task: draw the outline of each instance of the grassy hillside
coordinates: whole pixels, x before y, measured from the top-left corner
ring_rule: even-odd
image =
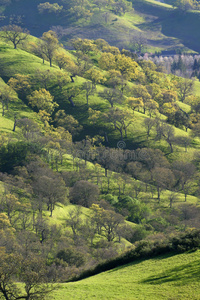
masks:
[[[27,234],[33,234],[39,245],[38,255],[44,252],[45,263],[52,268],[54,276],[62,281],[79,274],[85,269],[89,269],[97,263],[116,256],[137,241],[143,239],[163,238],[172,233],[199,225],[198,170],[198,162],[196,162],[197,171],[189,180],[186,204],[183,191],[177,181],[178,189],[174,191],[170,181],[159,183],[163,171],[170,173],[174,162],[180,161],[182,165],[193,161],[193,155],[200,146],[199,139],[192,134],[192,129],[185,129],[172,126],[175,135],[184,138],[191,137],[191,142],[187,149],[182,145],[174,143],[174,148],[171,152],[169,145],[165,139],[156,140],[156,122],[148,138],[143,121],[148,117],[152,120],[166,120],[167,116],[161,110],[151,114],[147,108],[146,115],[140,106],[133,112],[124,101],[113,105],[123,112],[127,111],[130,122],[127,132],[127,137],[124,136],[125,150],[131,150],[139,148],[150,148],[151,157],[147,155],[139,149],[137,153],[144,155],[131,160],[131,166],[128,160],[115,155],[125,153],[117,144],[121,139],[120,134],[109,122],[104,115],[93,123],[89,119],[89,108],[98,110],[100,114],[109,112],[110,103],[98,94],[106,87],[111,90],[107,79],[110,72],[102,67],[98,60],[102,52],[91,52],[87,55],[91,60],[91,69],[95,67],[106,78],[96,85],[95,93],[90,96],[88,107],[82,84],[88,79],[87,71],[80,73],[71,83],[67,66],[61,73],[70,79],[60,89],[57,83],[57,74],[59,69],[54,60],[51,69],[47,61],[43,64],[42,59],[32,54],[28,43],[16,49],[1,40],[0,49],[2,56],[0,63],[0,74],[3,78],[0,82],[2,91],[9,79],[17,73],[30,76],[30,89],[24,89],[21,99],[16,95],[9,104],[9,108],[1,118],[0,129],[2,133],[9,133],[8,140],[14,143],[22,139],[25,146],[30,145],[28,154],[17,166],[8,176],[1,173],[1,190],[6,195],[4,187],[9,185],[10,191],[19,201],[13,214],[9,215],[11,224],[19,233],[24,227]],[[139,262],[75,283],[59,284],[59,288],[50,299],[99,299],[167,299],[195,299],[191,288],[199,289],[197,270],[198,261],[195,253],[165,257]],[[73,140],[77,142],[72,143],[65,129],[59,134],[59,128],[53,128],[56,110],[51,116],[53,120],[43,124],[37,113],[27,105],[27,100],[32,91],[45,84],[37,81],[37,70],[49,72],[52,77],[47,83],[47,89],[54,97],[59,106],[55,109],[64,109],[68,117],[72,114],[83,127],[82,132]],[[93,185],[100,191],[96,198],[98,222],[104,212],[121,213],[124,227],[117,228],[112,241],[106,233],[105,224],[98,230],[93,227],[94,213],[89,205],[75,211],[78,215],[78,226],[75,233],[69,222],[73,221],[73,201],[70,193],[76,183],[82,181]],[[160,92],[175,91],[178,78],[158,73],[155,66],[143,61],[139,67],[141,77],[125,82],[134,90],[137,86],[152,87],[151,80]],[[106,149],[92,141],[94,135],[101,135],[106,129],[109,140],[110,154],[109,160],[113,162],[107,167],[100,161],[96,150],[103,149],[105,155]],[[60,198],[62,203],[54,201],[51,218],[47,199],[52,199],[47,193],[45,182],[55,182],[61,182],[65,197]],[[18,119],[25,117],[36,121],[40,127],[38,131],[33,125],[33,136],[24,134],[26,127],[17,127],[17,132],[12,132],[15,113]],[[58,255],[62,251],[84,257],[84,262],[79,266],[67,259],[63,262]],[[75,107],[70,104],[68,90],[80,87],[79,95],[74,98]],[[86,146],[97,156],[89,162],[83,156]],[[180,108],[189,113],[191,109],[190,104],[180,103]],[[199,96],[199,82],[195,81],[195,93]],[[72,61],[77,61],[76,52],[71,52]],[[129,89],[124,89],[125,100],[129,97]],[[153,178],[157,165],[159,169],[158,178]],[[24,203],[27,203],[27,217],[24,212]],[[1,145],[6,145],[2,134]],[[7,148],[1,147],[5,156]],[[157,196],[160,187],[161,199]],[[127,57],[117,54],[121,59]],[[162,103],[162,96],[157,101]],[[79,68],[84,64],[81,60]],[[121,89],[120,85],[115,88]],[[62,163],[60,158],[62,153]]]
[[[81,281],[73,283],[59,284],[58,286],[58,290],[51,295],[51,299],[59,300],[64,299],[102,299],[137,300],[148,299],[152,300],[163,299],[167,299],[196,300],[200,299],[199,292],[200,294],[199,262],[200,264],[199,257],[200,251],[196,251],[198,252],[181,254],[173,256],[161,256],[155,259],[140,261],[111,270]]]
[[[200,49],[198,41],[200,37],[200,33],[197,29],[200,23],[200,15],[198,11],[192,11],[182,12],[177,10],[179,9],[174,9],[168,5],[163,5],[162,3],[153,1],[145,0],[133,0],[133,5],[136,11],[140,13],[149,14],[155,16],[156,18],[152,23],[146,23],[147,29],[149,26],[149,30],[153,26],[160,26],[162,34],[169,37],[173,37],[179,40],[182,44],[191,49],[198,52],[200,51]],[[141,30],[142,29],[145,24],[142,24]]]
[[[54,64],[51,70],[48,62],[42,63],[42,60],[31,53],[21,49],[13,49],[12,45],[1,42],[0,47],[2,55],[2,60],[0,61],[1,75],[6,81],[15,74],[21,74],[33,76],[37,70],[44,71],[49,69],[52,75],[56,75],[56,74],[60,68]],[[75,102],[77,107],[72,107],[68,101],[66,101],[65,90],[66,89],[74,85],[71,83],[64,87],[62,93],[54,83],[56,79],[53,79],[53,83],[50,83],[50,91],[55,98],[55,101],[60,105],[60,109],[63,109],[74,116],[84,127],[84,132],[82,132],[79,139],[87,135],[95,135],[97,131],[103,130],[101,126],[93,126],[88,121],[88,108],[85,104],[86,100],[84,94],[82,93],[76,97]],[[133,121],[127,132],[128,134],[125,140],[127,148],[134,149],[145,146],[156,148],[156,147],[168,152],[168,147],[166,142],[155,142],[154,139],[156,132],[153,130],[148,141],[146,139],[145,129],[143,125],[144,120],[149,114],[145,115],[141,112],[136,111]],[[90,97],[90,105],[92,109],[96,109],[102,111],[106,111],[110,105],[106,100],[99,97],[97,92],[103,91],[104,85],[97,85],[97,91],[95,94]],[[119,133],[109,128],[108,131],[108,135],[111,146],[116,147],[120,138]],[[175,135],[185,136],[189,136],[190,131],[186,132],[183,129],[175,128]],[[87,79],[77,76],[75,80],[75,86],[80,86]],[[196,80],[195,87],[195,93],[199,95],[199,82]],[[181,104],[184,109],[189,110],[188,105]],[[160,115],[161,118],[165,119],[165,116]],[[118,107],[124,108],[124,104]],[[194,148],[198,147],[198,139],[197,144]],[[184,148],[181,149],[184,153]],[[8,111],[7,114],[9,116]],[[104,126],[103,122],[102,126]]]
[[[184,15],[180,15],[169,5],[154,1],[141,1],[133,0],[133,10],[127,12],[121,15],[117,15],[110,9],[102,7],[100,10],[90,3],[93,10],[89,18],[80,18],[77,22],[76,18],[68,16],[64,13],[59,15],[51,13],[39,15],[37,7],[41,0],[33,1],[20,0],[15,2],[11,5],[4,8],[2,6],[6,18],[1,21],[2,25],[7,24],[10,16],[22,16],[21,24],[29,29],[32,34],[39,37],[43,32],[48,30],[53,27],[58,33],[62,41],[67,47],[71,47],[69,40],[75,37],[94,39],[103,38],[111,44],[121,48],[131,49],[134,37],[140,34],[147,39],[147,44],[145,51],[151,52],[168,50],[173,51],[178,48],[184,50],[190,49],[198,51],[198,45],[196,37],[196,29],[199,23],[197,14],[187,13]],[[58,1],[61,6],[62,1]],[[49,3],[54,3],[53,0]]]
[[[23,74],[33,76],[37,70],[43,71],[50,70],[51,74],[55,76],[59,69],[55,64],[49,69],[49,62],[42,63],[42,60],[31,53],[21,49],[13,49],[12,45],[7,44],[1,41],[0,46],[2,57],[0,63],[1,75],[6,81],[15,74]],[[75,100],[76,107],[72,107],[68,101],[66,101],[65,91],[70,87],[79,86],[87,79],[77,76],[74,84],[70,83],[61,91],[55,84],[55,78],[50,85],[49,90],[55,98],[55,101],[60,105],[60,109],[64,109],[68,114],[72,114],[84,127],[84,132],[81,133],[80,138],[82,138],[88,134],[91,135],[95,135],[98,131],[102,129],[101,126],[93,126],[88,120],[88,108],[85,104],[86,101],[83,93],[77,96]],[[168,153],[168,147],[166,142],[162,141],[155,142],[154,138],[156,133],[153,129],[147,142],[145,130],[143,125],[144,119],[148,117],[148,114],[144,115],[141,111],[135,111],[135,115],[132,124],[128,127],[127,136],[125,140],[126,146],[129,149],[135,149],[144,146],[148,147],[159,148]],[[102,111],[107,111],[109,104],[106,100],[99,97],[97,92],[103,91],[104,85],[97,85],[97,91],[95,94],[90,97],[90,108]],[[14,114],[19,108],[20,102],[22,106],[21,109],[21,115],[27,116],[31,111],[21,101],[16,99],[16,101],[11,102],[10,106],[11,110],[5,113],[7,117],[13,119]],[[118,131],[114,131],[110,128],[107,128],[110,144],[115,148],[120,138]],[[184,154],[185,150],[184,147],[178,149],[179,153],[181,150],[183,156],[189,157],[195,149],[199,147],[199,142],[197,138],[191,148],[190,146],[188,152]],[[184,129],[175,128],[175,134],[183,137],[187,137],[191,134],[189,129],[187,133]],[[188,113],[190,110],[190,106],[180,102],[177,104]],[[199,81],[195,81],[195,94],[199,96],[200,86]],[[160,118],[164,119],[167,117],[160,114]],[[124,104],[118,106],[124,109]]]

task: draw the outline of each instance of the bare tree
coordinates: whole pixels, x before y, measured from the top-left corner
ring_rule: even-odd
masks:
[[[160,195],[162,190],[164,189],[171,188],[175,182],[175,180],[173,172],[169,169],[161,167],[155,167],[152,172],[153,176],[153,180],[155,185],[156,185],[157,191],[157,196],[159,203],[160,201]]]
[[[177,136],[175,139],[175,143],[178,145],[185,147],[185,151],[186,153],[188,148],[191,144],[192,140],[190,137],[181,136]]]
[[[28,140],[32,140],[38,137],[40,130],[38,124],[34,121],[30,119],[26,118],[21,118],[23,119],[18,119],[16,122],[16,126],[20,128],[21,128],[23,136]]]
[[[28,36],[29,36],[29,32],[27,29],[23,29],[22,27],[12,24],[14,25],[10,25],[4,26],[1,28],[1,35],[6,41],[10,41],[13,43],[14,49],[16,49],[18,45],[22,43],[23,41],[27,40]]]
[[[170,205],[169,203],[171,209],[172,207],[174,202],[179,199],[179,194],[175,191],[170,191],[170,193],[168,197],[169,197]]]
[[[76,204],[81,205],[88,208],[97,200],[99,194],[99,190],[98,186],[94,184],[84,180],[79,180],[81,181],[76,182],[74,186],[71,190],[69,196],[70,200],[72,204]]]
[[[147,45],[147,40],[142,33],[137,33],[133,38],[131,42],[132,48],[133,46],[133,51],[134,51],[139,54],[144,51]]]
[[[170,152],[173,153],[173,142],[175,141],[174,134],[174,128],[167,124],[158,122],[156,128],[157,134],[156,139],[158,140],[163,139],[169,144],[170,148]]]
[[[119,90],[114,89],[110,89],[106,88],[103,92],[99,92],[99,96],[104,99],[107,100],[110,104],[113,109],[114,104],[121,103],[123,102],[124,98],[122,94]]]
[[[144,121],[144,126],[146,130],[147,135],[147,139],[149,138],[150,134],[150,133],[152,129],[155,125],[156,123],[154,119],[150,118],[145,118]]]
[[[183,78],[179,79],[178,84],[177,82],[177,87],[179,95],[180,101],[183,102],[185,101],[186,97],[192,94],[194,87],[194,81],[187,78],[185,78],[181,79]]]
[[[185,201],[187,200],[187,196],[191,189],[194,184],[193,181],[195,173],[196,170],[194,165],[191,163],[180,161],[178,162],[176,162],[173,164],[174,172],[176,176],[177,183],[175,184],[178,186],[180,186],[180,188],[183,192],[185,196]]]
[[[1,88],[0,95],[0,101],[2,105],[2,115],[3,117],[5,113],[5,109],[8,110],[9,102],[13,100],[14,96],[14,93],[12,89],[8,86],[7,86],[2,89]]]
[[[131,114],[128,110],[122,110],[118,108],[110,108],[109,112],[105,115],[105,120],[106,118],[108,122],[112,124],[115,130],[119,131],[121,139],[122,141],[125,136],[126,139],[127,135],[127,128],[132,124],[133,120],[133,118]]]
[[[87,104],[88,106],[89,100],[89,96],[94,95],[95,89],[96,91],[96,86],[95,86],[91,83],[93,82],[87,81],[82,85],[82,89],[86,92],[86,96]]]
[[[50,212],[50,216],[52,216],[53,211],[55,207],[55,206],[58,202],[63,203],[66,197],[66,188],[63,179],[59,176],[49,169],[46,169],[44,173],[44,169],[41,175],[36,177],[33,183],[33,189],[35,196],[38,200],[37,199],[40,210],[41,208],[40,202],[46,203],[47,207],[47,208]]]
[[[83,223],[81,216],[82,212],[81,211],[81,207],[79,206],[75,206],[75,207],[71,209],[68,211],[68,215],[65,218],[66,225],[70,227],[72,231],[73,235],[73,239],[75,240],[81,227]]]
[[[124,219],[123,216],[111,210],[103,210],[102,212],[101,219],[102,217],[101,223],[102,221],[102,235],[103,235],[107,238],[108,242],[110,242],[114,240],[116,236],[119,236],[119,227],[124,223]]]

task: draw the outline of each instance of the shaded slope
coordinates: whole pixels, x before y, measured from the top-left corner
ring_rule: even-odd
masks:
[[[22,21],[21,25],[28,28],[31,34],[38,37],[42,35],[42,33],[52,28],[57,31],[63,42],[67,47],[71,47],[67,42],[72,38],[78,37],[92,39],[102,38],[109,42],[109,44],[122,48],[131,49],[131,43],[135,36],[140,33],[148,39],[148,44],[147,51],[152,52],[177,48],[185,48],[179,41],[179,35],[175,36],[171,30],[167,31],[164,27],[171,26],[170,19],[174,10],[171,6],[154,2],[156,1],[149,2],[133,0],[133,6],[135,11],[131,11],[122,16],[115,15],[111,10],[103,9],[101,11],[95,10],[93,15],[88,20],[82,19],[78,21],[68,17],[63,14],[59,16],[55,14],[38,14],[37,5],[42,1],[38,0],[21,0],[13,3],[5,9],[4,13],[6,17],[3,21],[0,22],[0,25],[8,24],[9,17],[13,15],[17,16],[18,15],[22,16]],[[156,21],[161,18],[164,20],[166,19],[169,24],[159,23]],[[191,48],[189,42],[187,47]],[[57,1],[61,5],[61,1]],[[49,1],[52,3],[55,1]],[[192,40],[194,37],[192,34]]]
[[[200,33],[198,29],[200,25],[200,13],[197,11],[193,11],[181,12],[176,9],[171,8],[160,5],[161,4],[157,2],[156,4],[146,0],[133,0],[133,5],[135,9],[140,13],[144,13],[148,15],[152,15],[157,18],[150,24],[146,23],[147,27],[155,26],[160,26],[162,34],[163,34],[169,37],[173,37],[180,40],[185,46],[195,51],[200,51],[199,38],[200,40]]]

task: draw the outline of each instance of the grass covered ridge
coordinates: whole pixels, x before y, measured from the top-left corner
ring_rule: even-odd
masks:
[[[200,280],[199,269],[200,259],[199,261],[200,250],[192,253],[187,253],[171,256],[160,256],[154,259],[139,261],[120,267],[74,283],[58,284],[58,290],[51,295],[51,299],[59,300],[66,299],[96,299],[131,300],[140,299],[138,300],[148,299],[152,300],[163,299],[198,300],[200,292]]]

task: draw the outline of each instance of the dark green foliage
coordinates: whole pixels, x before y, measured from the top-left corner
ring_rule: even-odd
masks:
[[[140,202],[140,201],[129,196],[122,195],[119,197],[117,202],[114,196],[113,200],[112,197],[106,197],[109,198],[105,200],[107,200],[121,213],[123,214],[123,210],[124,211],[128,212],[126,214],[127,220],[138,224],[144,219],[147,218],[150,213],[150,211],[148,207],[144,204]]]
[[[161,232],[165,230],[169,224],[166,221],[166,220],[161,217],[156,217],[158,218],[154,218],[148,221],[147,224],[151,225],[152,227],[152,229],[153,227],[155,231],[159,231]]]
[[[145,226],[137,226],[131,233],[127,238],[128,241],[132,243],[134,243],[143,239],[148,235],[148,233],[144,227]]]
[[[71,247],[70,249],[70,247],[59,251],[56,256],[57,258],[66,262],[71,266],[76,265],[74,266],[79,267],[85,263],[85,258],[82,252],[79,251]]]
[[[190,119],[188,114],[183,111],[179,110],[177,111],[173,114],[174,113],[169,114],[167,121],[171,124],[175,126],[175,127],[182,128],[184,126],[186,128],[188,128],[190,123]]]
[[[186,233],[185,235],[183,234],[177,237],[174,237],[172,240],[172,248],[178,252],[183,252],[191,250],[197,250],[200,246],[200,232],[198,231],[193,230],[193,231]]]
[[[179,58],[178,62],[174,61],[172,64],[171,69],[172,73],[175,73],[176,70],[180,70],[183,74],[186,70],[186,67],[180,55]]]
[[[16,143],[10,143],[5,146],[2,146],[0,149],[0,171],[9,173],[10,172],[17,166],[21,166],[25,163],[27,156],[29,148],[27,143],[22,142],[18,142]]]

